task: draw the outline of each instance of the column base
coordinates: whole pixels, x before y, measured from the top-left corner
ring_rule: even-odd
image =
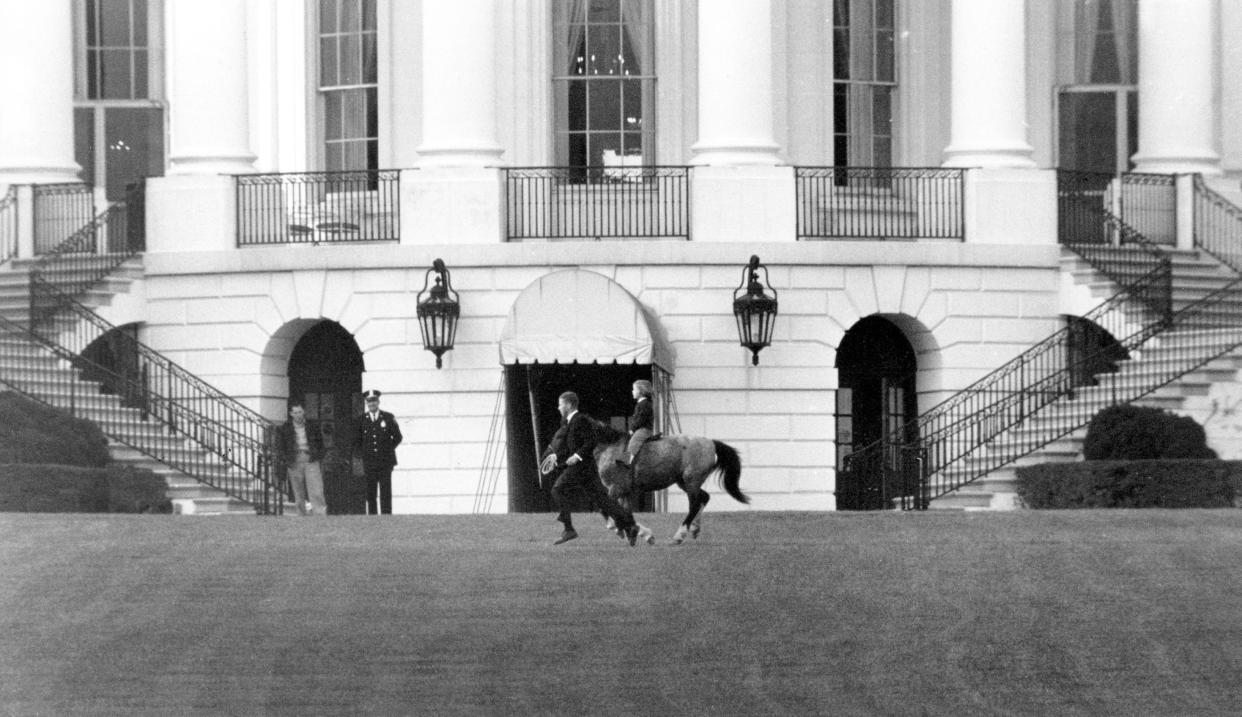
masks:
[[[1215,176],[1223,174],[1220,164],[1220,157],[1214,153],[1196,154],[1188,153],[1184,155],[1169,155],[1158,157],[1145,157],[1140,154],[1131,158],[1135,163],[1134,173],[1163,174],[1202,174],[1206,176]]]
[[[1033,148],[1023,143],[1007,147],[1001,146],[979,147],[975,148],[950,146],[943,151],[946,158],[941,167],[997,169],[1009,168],[1022,169],[1033,169],[1038,166],[1032,158]]]
[[[765,142],[707,143],[700,142],[691,147],[692,154],[691,164],[702,166],[776,166],[784,163],[778,155],[779,145]]]

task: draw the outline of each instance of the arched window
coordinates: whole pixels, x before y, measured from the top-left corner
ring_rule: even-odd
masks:
[[[555,164],[572,167],[630,164],[653,164],[655,79],[651,0],[557,0],[553,6],[555,117]]]

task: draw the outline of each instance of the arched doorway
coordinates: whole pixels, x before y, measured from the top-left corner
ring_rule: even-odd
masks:
[[[323,432],[327,454],[323,462],[325,496],[330,514],[365,514],[365,491],[361,481],[353,479],[350,470],[349,452],[354,416],[362,414],[361,393],[361,376],[365,368],[362,355],[352,335],[336,322],[325,320],[316,324],[304,333],[294,347],[288,363],[289,400],[303,402],[307,416],[320,422]]]
[[[557,396],[569,389],[579,394],[582,411],[622,429],[634,406],[630,388],[634,380],[647,379],[656,385],[655,407],[657,432],[669,427],[671,372],[671,352],[639,302],[615,281],[589,271],[569,270],[548,274],[527,287],[515,301],[502,332],[500,347],[505,383],[510,512],[539,512],[551,510],[550,487],[538,474],[539,456],[558,428]],[[650,497],[637,510],[649,510],[662,503],[660,496]]]
[[[870,316],[859,321],[844,336],[837,353],[838,387],[836,403],[837,449],[837,508],[841,510],[876,510],[892,507],[892,500],[902,495],[903,476],[914,467],[897,445],[874,446],[881,438],[894,436],[918,414],[915,382],[917,366],[914,350],[899,328],[884,317]],[[903,435],[901,443],[910,443],[918,438],[914,435]],[[863,453],[858,452],[866,447],[873,447]]]

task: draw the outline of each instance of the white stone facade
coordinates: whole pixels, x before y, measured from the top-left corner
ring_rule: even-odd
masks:
[[[1053,96],[1067,83],[1062,50],[1075,3],[1037,0],[894,0],[895,75],[891,167],[964,167],[963,236],[949,241],[797,241],[794,167],[834,166],[833,4],[830,0],[654,0],[649,4],[658,92],[652,101],[658,164],[692,167],[689,240],[506,242],[503,167],[554,165],[553,0],[378,0],[378,166],[402,169],[398,242],[238,247],[235,173],[321,171],[324,129],[317,103],[316,1],[163,0],[164,84],[153,100],[168,109],[165,176],[148,179],[145,285],[125,307],[125,320],[138,320],[143,341],[272,420],[282,420],[289,395],[288,362],[299,337],[321,320],[334,321],[352,335],[366,362],[365,388],[379,388],[406,435],[394,477],[395,513],[467,513],[475,507],[503,380],[497,344],[518,294],[544,275],[565,269],[598,274],[622,287],[645,309],[671,348],[673,384],[682,432],[720,439],[740,449],[752,509],[835,509],[837,348],[847,331],[865,317],[880,316],[897,326],[915,351],[917,407],[929,408],[1060,328],[1068,300],[1059,269],[1055,174],[1059,134]],[[1140,116],[1135,161],[1152,173],[1202,173],[1231,197],[1242,174],[1242,125],[1228,120],[1242,103],[1235,48],[1242,46],[1242,12],[1224,0],[1137,0]],[[0,89],[8,107],[25,108],[31,116],[0,112],[0,186],[72,178],[73,130],[65,42],[71,0],[47,0],[57,12],[18,10],[30,3],[0,2]],[[739,345],[730,303],[751,254],[760,256],[781,296],[775,335],[755,367]],[[446,261],[462,301],[457,341],[439,370],[421,344],[414,303],[435,258]],[[508,487],[502,477],[490,509],[504,512]],[[28,68],[34,55],[56,76],[45,81]],[[685,505],[680,491],[670,491],[668,508]],[[741,507],[721,497],[712,510]]]

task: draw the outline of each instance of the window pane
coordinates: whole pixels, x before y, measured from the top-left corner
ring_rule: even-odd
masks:
[[[351,90],[342,93],[343,117],[341,136],[347,138],[360,138],[366,136],[366,111],[365,90]]]
[[[133,18],[132,19],[132,33],[133,37],[132,41],[134,46],[144,48],[148,46],[147,31],[148,0],[133,0],[132,5]]]
[[[618,133],[591,133],[589,138],[590,144],[590,165],[600,165],[619,164],[619,157],[624,154],[622,146],[622,135]]]
[[[124,198],[126,186],[146,176],[161,176],[163,165],[163,135],[162,112],[159,108],[108,108],[105,112],[106,166],[106,183],[108,200],[115,201]]]
[[[340,26],[339,31],[345,33],[355,33],[359,31],[361,22],[360,11],[358,0],[340,0]]]
[[[319,7],[319,18],[320,34],[336,32],[337,24],[336,14],[337,12],[337,4],[336,0],[320,0]]]
[[[102,46],[115,47],[127,47],[131,44],[129,0],[101,0],[100,34],[99,39]]]
[[[339,139],[343,137],[342,130],[342,92],[338,91],[324,92],[324,135],[327,140]]]
[[[101,71],[101,60],[98,50],[88,50],[86,54],[87,70],[87,99],[100,99],[101,95],[100,77]]]
[[[894,59],[895,61],[894,34],[890,31],[877,33],[876,42],[876,81],[891,82],[895,81]]]
[[[833,59],[834,79],[841,80],[846,80],[850,78],[850,65],[849,61],[850,51],[850,46],[848,29],[835,29],[834,34]]]
[[[149,98],[148,77],[148,53],[144,50],[138,50],[133,53],[134,71],[135,73],[133,91],[133,97],[136,99],[142,99]]]
[[[569,131],[581,131],[586,129],[586,94],[587,82],[567,82],[567,114],[565,128]]]
[[[623,154],[628,155],[642,155],[642,137],[641,133],[635,132],[628,132],[623,135]]]
[[[620,116],[621,104],[621,82],[606,80],[593,80],[587,82],[588,88],[588,125],[590,130],[617,130],[621,128]]]
[[[568,135],[568,156],[565,162],[568,166],[585,166],[588,164],[587,155],[586,134],[582,133],[573,133]]]
[[[364,96],[366,105],[365,136],[372,138],[378,138],[378,92],[377,88],[369,88],[364,91]]]
[[[1065,92],[1060,95],[1059,112],[1059,166],[1066,169],[1097,172],[1112,173],[1117,170],[1115,111],[1115,94],[1110,91],[1098,92]]]
[[[893,0],[876,0],[876,27],[882,29],[893,29],[895,26]]]
[[[85,183],[94,184],[95,163],[94,159],[96,150],[94,126],[94,108],[76,107],[74,113],[75,160],[83,169],[78,175]]]
[[[340,38],[340,71],[341,75],[339,79],[341,85],[353,85],[360,84],[362,79],[361,68],[361,52],[360,39],[358,35],[345,35]]]
[[[362,29],[368,31],[374,31],[377,29],[376,18],[376,0],[362,0]]]
[[[338,85],[337,60],[337,41],[334,36],[320,39],[320,87],[329,87]]]
[[[128,50],[105,50],[101,52],[102,68],[102,81],[103,99],[132,99],[131,80],[131,56]]]
[[[362,82],[365,84],[373,84],[377,83],[377,38],[375,34],[366,34],[361,37],[362,43]]]
[[[623,95],[623,114],[620,119],[622,129],[629,131],[638,131],[642,129],[643,119],[643,80],[628,80],[621,83]]]
[[[588,14],[588,22],[593,23],[615,23],[620,21],[620,0],[590,0],[590,4]]]

